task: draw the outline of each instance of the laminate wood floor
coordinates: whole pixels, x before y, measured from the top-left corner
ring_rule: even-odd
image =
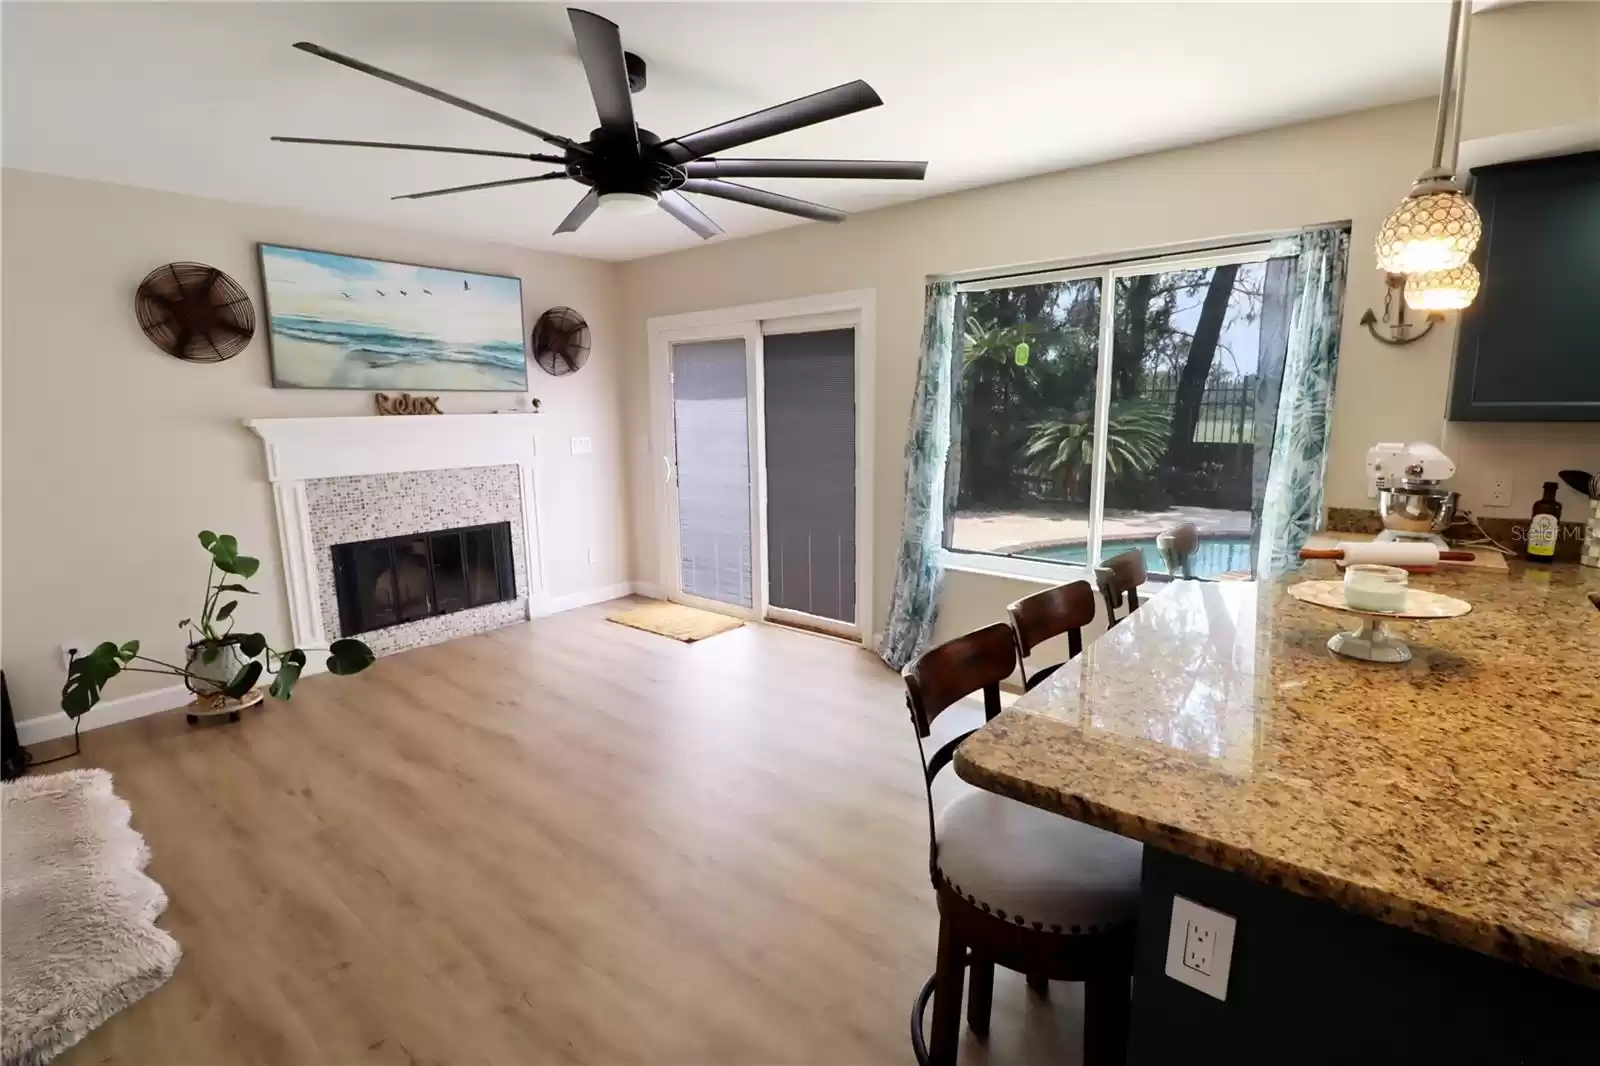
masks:
[[[90,732],[76,764],[109,767],[154,855],[149,870],[171,897],[164,921],[185,952],[170,984],[112,1019],[57,1061],[63,1064],[361,1063],[824,1064],[911,1064],[906,1021],[913,996],[933,967],[937,920],[926,870],[926,812],[900,679],[859,646],[759,624],[689,645],[606,622],[600,605],[385,659],[356,679],[308,678],[290,704],[269,704],[238,722],[188,726],[177,712]],[[1055,985],[1049,1001],[1030,999],[1019,977],[1001,975],[988,1047],[967,1036],[962,1064],[1078,1062],[1081,998],[1077,986]]]

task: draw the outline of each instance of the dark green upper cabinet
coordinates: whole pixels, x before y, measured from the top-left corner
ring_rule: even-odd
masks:
[[[1474,305],[1462,313],[1451,387],[1449,419],[1459,421],[1600,421],[1600,151],[1489,167],[1474,170],[1473,198],[1484,220],[1484,235],[1476,256],[1483,284]]]

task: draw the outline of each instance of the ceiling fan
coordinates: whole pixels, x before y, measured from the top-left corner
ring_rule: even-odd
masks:
[[[618,27],[606,18],[572,7],[567,11],[601,124],[581,143],[310,42],[295,43],[296,48],[501,123],[561,149],[560,155],[397,143],[297,137],[272,137],[279,142],[395,149],[510,158],[559,165],[561,169],[535,175],[406,194],[392,199],[416,199],[566,178],[590,189],[555,229],[556,234],[576,231],[600,206],[619,214],[645,214],[660,207],[705,240],[724,231],[682,194],[688,192],[727,199],[814,220],[840,222],[847,216],[838,209],[722,179],[738,177],[924,179],[927,162],[805,159],[732,159],[714,153],[881,105],[882,100],[866,82],[858,80],[668,140],[636,125],[631,96],[645,87],[646,67],[641,57],[623,50]]]

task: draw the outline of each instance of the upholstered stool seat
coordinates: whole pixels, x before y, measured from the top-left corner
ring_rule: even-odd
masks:
[[[1037,930],[1069,934],[1106,932],[1134,920],[1138,903],[1142,846],[1133,840],[985,791],[971,790],[956,797],[939,814],[936,825],[938,874],[954,892],[983,910],[1009,922]]]
[[[1058,588],[1011,606],[1021,635],[1005,624],[993,624],[935,647],[908,664],[902,672],[927,788],[931,875],[939,908],[939,944],[935,972],[914,1000],[909,1031],[918,1066],[957,1066],[964,977],[968,985],[967,1024],[977,1038],[988,1034],[995,967],[1025,974],[1030,989],[1047,996],[1050,981],[1083,982],[1083,1066],[1126,1066],[1130,982],[1134,963],[1142,846],[1135,841],[966,785],[940,807],[934,786],[973,729],[944,738],[930,754],[923,742],[931,738],[936,717],[981,690],[986,722],[1001,715],[1000,683],[1016,669],[1018,648],[1066,631],[1074,655],[1081,649],[1077,629],[1093,618],[1093,593],[1082,584]],[[933,1019],[925,1037],[923,1015],[931,1000]]]

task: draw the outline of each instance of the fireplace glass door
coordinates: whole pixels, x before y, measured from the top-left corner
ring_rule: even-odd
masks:
[[[332,552],[342,635],[348,636],[516,598],[516,590],[509,522],[334,545]]]

